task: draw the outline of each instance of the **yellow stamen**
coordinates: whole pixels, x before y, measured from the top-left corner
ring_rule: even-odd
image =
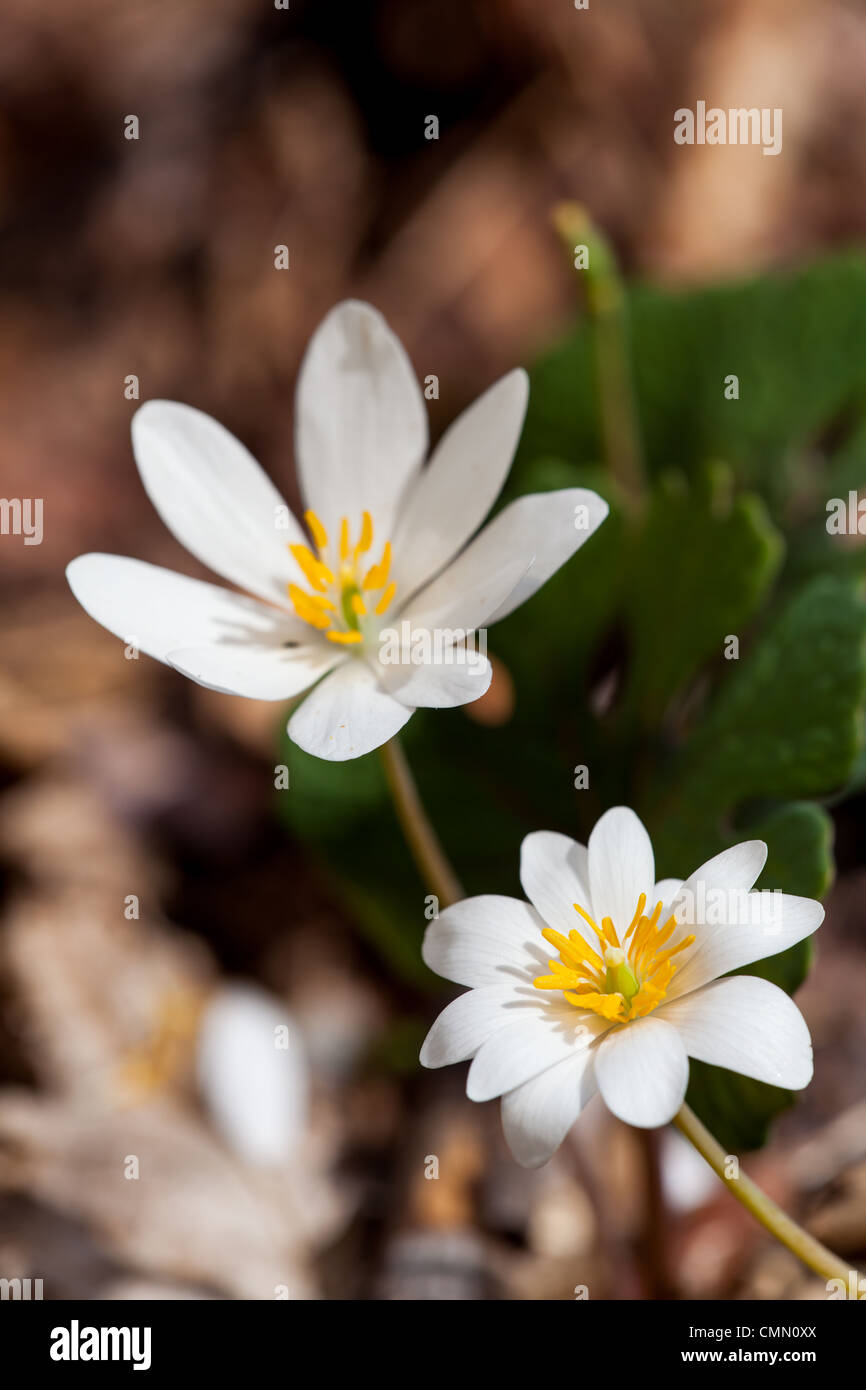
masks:
[[[550,960],[548,963],[553,973],[549,976],[540,978],[556,982],[551,985],[538,987],[551,987],[560,989],[573,988],[585,983],[580,972],[564,967],[561,962]]]
[[[629,927],[623,939],[628,940],[640,920],[646,905],[646,894],[640,893],[636,910]]]
[[[383,615],[387,610],[391,603],[396,592],[396,582],[391,581],[383,593],[375,607],[374,613],[379,616]]]
[[[620,1021],[625,1011],[625,1002],[621,995],[600,993],[575,995],[571,997],[569,992],[565,992],[566,999],[581,1008],[588,1009],[612,1021]]]
[[[602,926],[604,934],[611,945],[618,948],[621,946],[611,918],[606,916],[602,920]]]
[[[384,588],[388,582],[391,560],[391,545],[389,540],[385,544],[380,562],[369,569],[362,583],[362,588],[366,590]]]
[[[390,542],[385,541],[380,562],[369,567],[362,582],[358,568],[361,558],[373,545],[374,525],[370,511],[362,512],[358,539],[353,547],[350,520],[344,516],[339,523],[338,554],[339,563],[333,562],[333,570],[323,557],[329,543],[326,529],[312,509],[304,514],[314,545],[290,544],[289,549],[310,588],[310,592],[294,584],[287,585],[292,605],[300,618],[325,634],[328,640],[341,645],[354,646],[374,638],[378,625],[373,630],[362,621],[370,616],[371,610],[378,616],[384,614],[395,598],[397,586],[389,577],[392,555]],[[375,606],[361,594],[361,588],[381,592]]]
[[[320,553],[325,550],[328,544],[328,537],[326,529],[315,513],[309,508],[304,514],[304,518]]]
[[[696,939],[695,935],[691,934],[685,938],[679,944],[664,951],[654,958],[652,965],[654,970],[664,963],[680,952],[693,944]]]
[[[637,962],[641,956],[646,945],[653,935],[653,928],[651,920],[646,917],[642,917],[639,924],[629,949],[630,958]]]
[[[373,527],[372,518],[369,512],[365,510],[362,514],[362,519],[361,532],[359,540],[355,547],[354,554],[355,563],[357,563],[359,556],[369,550],[372,544],[373,536]]]
[[[296,613],[301,619],[317,629],[325,629],[329,627],[331,620],[322,609],[329,602],[319,596],[310,595],[294,584],[289,584],[289,595]]]
[[[603,972],[604,964],[600,955],[594,950],[580,933],[573,929],[569,934],[569,940],[572,950],[576,947],[582,958],[586,961],[597,971]]]
[[[585,964],[585,955],[569,943],[568,939],[552,928],[545,928],[542,932],[543,937],[558,950],[563,961],[574,969],[579,969]]]
[[[334,584],[334,577],[329,568],[320,560],[314,557],[307,546],[299,544],[293,544],[289,546],[291,553],[296,560],[309,583],[319,592],[325,592],[327,584]]]
[[[581,905],[577,903],[573,903],[573,907],[592,929],[600,939],[602,934],[594,919],[589,915]]]
[[[655,944],[656,950],[664,945],[676,929],[677,922],[675,917],[671,916],[660,930],[656,938]]]
[[[566,1000],[577,1008],[589,1010],[615,1023],[624,1023],[652,1012],[666,997],[667,989],[678,966],[672,958],[695,944],[695,935],[691,934],[675,945],[662,949],[675,933],[678,919],[673,914],[659,927],[663,904],[658,901],[649,916],[645,915],[646,895],[641,894],[628,929],[622,936],[622,946],[613,919],[608,916],[602,917],[600,927],[580,904],[574,902],[573,907],[593,931],[601,955],[574,929],[567,938],[552,928],[544,928],[542,935],[558,950],[560,959],[549,961],[550,974],[538,977],[534,983],[539,989],[560,990]]]

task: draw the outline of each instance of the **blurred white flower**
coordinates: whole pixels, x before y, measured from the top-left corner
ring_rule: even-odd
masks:
[[[649,836],[633,810],[615,807],[600,818],[585,847],[556,832],[537,832],[523,840],[520,881],[531,903],[497,896],[470,898],[447,909],[427,929],[423,951],[425,962],[441,976],[471,988],[442,1011],[420,1052],[423,1065],[437,1067],[473,1058],[467,1081],[468,1097],[479,1102],[501,1096],[504,1132],[515,1158],[528,1167],[549,1159],[597,1089],[612,1113],[634,1126],[655,1127],[671,1121],[683,1102],[688,1080],[688,1056],[780,1086],[799,1090],[812,1078],[812,1050],[807,1025],[788,994],[766,980],[751,976],[717,977],[788,948],[814,931],[823,919],[823,907],[812,899],[750,891],[766,863],[767,846],[757,839],[734,846],[704,864],[687,880],[654,881],[654,856]],[[543,941],[555,947],[559,958],[549,960]]]
[[[296,407],[296,451],[307,533],[244,446],[208,415],[178,403],[151,400],[134,415],[134,454],[148,495],[168,528],[197,559],[253,598],[126,557],[91,553],[74,560],[66,572],[74,594],[90,615],[116,635],[208,687],[252,698],[284,701],[315,686],[289,721],[289,736],[306,751],[334,761],[357,757],[388,741],[420,706],[453,707],[479,698],[491,682],[487,656],[460,639],[510,612],[532,594],[567,560],[607,516],[607,504],[590,490],[570,489],[518,498],[475,536],[502,488],[522,427],[527,397],[527,375],[518,369],[497,382],[454,422],[422,469],[428,439],[425,404],[408,357],[380,314],[369,305],[349,300],[329,312],[310,343],[299,377]]]
[[[252,985],[229,985],[218,991],[203,1015],[197,1043],[197,1074],[200,1091],[217,1129],[227,1145],[245,1162],[262,1167],[279,1167],[292,1157],[308,1130],[309,1077],[301,1035],[285,1008],[264,990]]]

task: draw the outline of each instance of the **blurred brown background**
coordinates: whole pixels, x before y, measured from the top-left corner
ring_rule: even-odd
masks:
[[[866,6],[853,0],[592,1],[585,12],[562,0],[390,0],[367,5],[225,0],[78,0],[74,8],[0,2],[0,440],[3,496],[44,498],[44,543],[0,537],[5,599],[0,612],[0,846],[4,904],[0,958],[0,1276],[45,1278],[46,1297],[270,1297],[283,1285],[293,1297],[572,1297],[575,1283],[604,1298],[675,1292],[691,1297],[806,1296],[821,1292],[707,1182],[675,1139],[661,1141],[678,1204],[670,1268],[660,1257],[636,1139],[598,1115],[542,1174],[523,1174],[503,1151],[496,1106],[470,1107],[459,1076],[402,1076],[388,1061],[388,1041],[416,1005],[357,941],[322,880],[277,830],[272,812],[273,710],[200,690],[151,662],[124,662],[119,645],[77,609],[62,579],[65,562],[86,549],[116,550],[195,572],[147,503],[131,458],[126,376],[139,377],[141,399],[164,395],[204,407],[239,435],[293,500],[292,387],[307,338],[328,307],[349,294],[372,300],[393,322],[420,375],[438,374],[442,399],[430,404],[433,434],[497,374],[531,358],[574,317],[574,284],[549,218],[557,200],[579,198],[611,236],[629,273],[673,281],[713,278],[792,261],[866,234]],[[866,1115],[861,1105],[866,964],[852,937],[860,880],[849,874],[836,889],[819,967],[800,997],[819,1047],[820,1082],[782,1123],[755,1173],[845,1253],[866,1243]],[[304,1046],[298,1117],[286,1121],[285,1160],[254,1161],[218,1122],[220,1103],[194,1059],[209,1003],[242,977],[288,1006]],[[673,145],[673,111],[704,97],[717,104],[784,108],[784,156]],[[291,270],[274,270],[274,245],[289,246]],[[140,1179],[123,1177],[126,1156],[141,1155]],[[423,1179],[428,1154],[440,1158],[440,1180]],[[140,139],[124,139],[124,117],[138,116]],[[429,114],[440,119],[439,141],[424,139]],[[128,894],[140,898],[140,918],[123,915]]]

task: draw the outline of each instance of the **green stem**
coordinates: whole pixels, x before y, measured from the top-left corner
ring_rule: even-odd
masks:
[[[380,749],[386,777],[398,819],[412,856],[422,876],[442,908],[461,900],[465,895],[423,807],[411,770],[399,741],[394,737]]]
[[[780,1242],[816,1273],[826,1279],[843,1279],[846,1290],[853,1275],[855,1289],[860,1287],[861,1275],[804,1230],[778,1206],[744,1173],[733,1179],[726,1174],[728,1156],[691,1109],[684,1104],[672,1122],[694,1146],[737,1200]]]
[[[596,226],[583,206],[574,202],[565,202],[554,210],[554,224],[571,257],[579,246],[586,246],[587,261],[584,271],[587,309],[594,328],[600,424],[605,456],[610,472],[621,486],[625,506],[638,508],[646,492],[645,470],[632,377],[628,337],[626,296],[614,250],[602,231]]]

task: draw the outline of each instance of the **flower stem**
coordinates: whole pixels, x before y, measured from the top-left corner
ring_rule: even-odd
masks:
[[[555,227],[570,257],[581,247],[586,248],[587,260],[583,277],[586,307],[594,332],[600,424],[605,457],[611,473],[622,487],[624,504],[631,509],[639,508],[646,490],[646,477],[629,352],[626,294],[613,246],[582,204],[566,202],[556,206],[553,216]]]
[[[778,1206],[744,1173],[733,1179],[726,1174],[728,1156],[688,1105],[684,1104],[672,1122],[694,1146],[726,1186],[729,1192],[780,1242],[816,1273],[827,1279],[841,1279],[846,1289],[850,1287],[860,1288],[861,1275],[804,1230]]]
[[[461,899],[464,893],[423,807],[413,776],[402,747],[396,738],[392,738],[380,750],[386,777],[398,819],[412,856],[423,878],[443,908]]]

